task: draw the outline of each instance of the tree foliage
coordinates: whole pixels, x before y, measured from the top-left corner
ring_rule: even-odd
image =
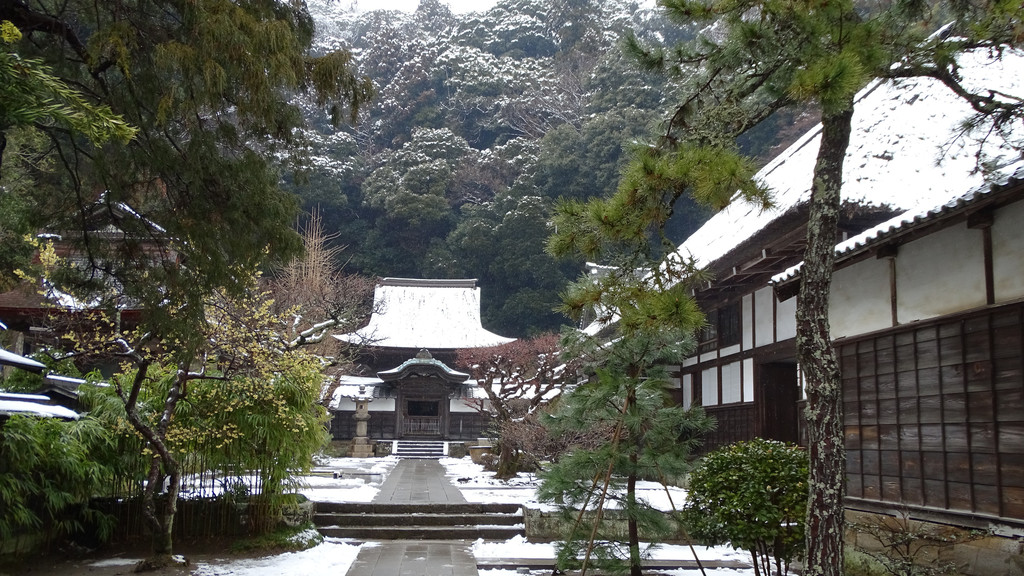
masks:
[[[412,14],[376,11],[350,15],[335,3],[310,3],[319,20],[333,28],[317,38],[319,46],[351,45],[363,68],[378,86],[379,98],[367,107],[365,121],[346,133],[345,143],[360,151],[356,161],[331,152],[339,133],[318,120],[309,140],[323,143],[327,152],[314,151],[309,183],[294,181],[307,206],[324,205],[324,220],[341,232],[337,242],[353,247],[352,266],[357,271],[380,276],[475,277],[484,291],[482,315],[487,327],[517,338],[559,329],[566,319],[551,310],[583,262],[556,261],[545,253],[543,243],[557,197],[591,198],[613,190],[628,153],[628,143],[649,132],[648,125],[661,117],[675,81],[636,68],[623,56],[618,40],[626,29],[635,29],[643,38],[677,37],[677,30],[661,15],[628,2],[514,0],[475,13],[453,14],[435,2],[425,2]],[[705,213],[680,209],[674,236],[679,240]],[[452,149],[461,150],[455,171],[438,157]]]
[[[647,552],[640,549],[640,540],[659,542],[677,531],[670,517],[637,496],[637,481],[650,480],[667,485],[689,470],[689,457],[699,444],[701,435],[714,425],[700,408],[685,409],[673,403],[667,394],[668,378],[663,364],[681,360],[683,352],[693,339],[679,330],[666,330],[634,333],[597,348],[590,338],[568,339],[567,354],[581,354],[595,363],[597,373],[591,381],[575,388],[563,398],[548,424],[554,435],[586,433],[605,440],[594,447],[578,447],[543,470],[538,499],[558,506],[568,528],[557,548],[559,569],[580,568],[585,575],[590,568],[641,575],[641,561]],[[624,516],[626,527],[625,535],[620,527]],[[611,509],[622,511],[617,519]]]
[[[579,364],[574,358],[564,362],[559,353],[559,337],[554,334],[545,334],[526,340],[518,340],[495,347],[463,349],[458,351],[455,364],[468,372],[486,396],[486,400],[473,400],[468,403],[480,412],[492,416],[499,435],[500,452],[497,473],[498,478],[513,478],[518,471],[521,454],[527,447],[520,442],[523,438],[516,424],[528,420],[534,422],[542,409],[555,403],[565,390],[577,383]]]
[[[202,319],[204,293],[219,286],[235,293],[245,287],[235,280],[268,257],[295,254],[300,243],[291,228],[295,201],[278,187],[278,173],[269,154],[291,144],[304,121],[298,108],[288,102],[295,92],[308,92],[315,104],[328,108],[344,107],[351,118],[372,94],[369,82],[356,76],[350,54],[343,51],[311,57],[312,22],[303,5],[273,0],[239,3],[224,0],[142,3],[116,1],[103,3],[20,0],[0,6],[0,17],[19,27],[24,37],[11,45],[9,55],[21,62],[39,63],[60,82],[76,86],[86,107],[110,112],[139,129],[132,140],[111,140],[97,149],[84,146],[80,126],[45,122],[52,114],[38,97],[17,108],[35,116],[18,116],[47,135],[58,171],[32,174],[36,186],[47,191],[32,206],[50,230],[64,232],[66,242],[76,241],[85,255],[82,281],[101,275],[118,282],[124,295],[151,310],[146,320],[166,331]],[[172,252],[142,253],[139,243],[157,235],[176,243]],[[183,345],[200,345],[187,326],[176,333]],[[120,219],[115,207],[127,204],[143,218]],[[101,235],[91,225],[123,233]],[[73,101],[65,97],[54,102],[74,107]]]
[[[87,416],[72,421],[24,416],[13,416],[0,427],[0,510],[0,540],[6,553],[17,551],[19,537],[41,533],[51,542],[81,532],[83,519],[102,537],[112,529],[113,520],[91,506],[91,500],[109,480],[111,469],[106,458],[112,451],[113,444],[107,430],[98,419]]]

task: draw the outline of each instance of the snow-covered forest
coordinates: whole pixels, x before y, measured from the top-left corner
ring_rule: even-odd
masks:
[[[337,233],[337,243],[348,246],[349,271],[372,275],[438,278],[477,278],[483,291],[483,321],[488,328],[513,337],[556,328],[568,320],[552,310],[559,304],[558,293],[582,272],[582,262],[555,260],[544,252],[553,200],[562,197],[585,199],[614,192],[631,143],[655,141],[668,110],[678,104],[670,78],[644,72],[622,51],[621,40],[629,29],[643,39],[672,41],[692,32],[669,21],[649,3],[627,0],[502,0],[482,13],[455,14],[439,0],[422,0],[415,12],[374,10],[355,12],[347,2],[312,0],[308,4],[317,26],[315,45],[321,50],[343,47],[354,53],[360,73],[371,77],[377,94],[354,126],[331,127],[328,111],[309,104],[303,106],[315,129],[307,131],[301,170],[286,181],[308,210],[319,205],[328,229]],[[671,233],[679,241],[708,215],[690,204],[678,213]],[[766,155],[775,141],[751,137],[746,150]],[[767,126],[760,132],[778,139],[779,131]]]

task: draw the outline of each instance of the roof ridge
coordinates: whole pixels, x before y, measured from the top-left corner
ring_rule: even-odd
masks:
[[[380,286],[422,287],[441,287],[464,288],[476,288],[477,279],[424,279],[408,278],[386,277],[380,281]]]

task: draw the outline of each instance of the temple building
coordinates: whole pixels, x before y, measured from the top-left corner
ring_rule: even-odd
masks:
[[[368,437],[374,440],[421,439],[442,440],[470,440],[484,435],[490,419],[465,402],[483,396],[469,376],[452,368],[457,350],[495,346],[514,341],[482,328],[480,313],[480,289],[474,280],[437,280],[385,278],[375,288],[373,312],[367,325],[354,332],[335,336],[338,340],[357,346],[360,363],[367,367],[368,375],[343,375],[329,388],[333,438],[340,441],[355,437],[357,402],[365,402],[370,417],[366,423]]]

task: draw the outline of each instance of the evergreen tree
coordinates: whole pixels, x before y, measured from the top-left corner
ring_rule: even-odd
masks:
[[[642,575],[640,537],[655,541],[665,536],[669,525],[663,516],[635,497],[638,479],[652,479],[666,482],[686,470],[686,460],[699,438],[712,424],[699,408],[685,409],[672,403],[666,391],[667,381],[663,365],[680,362],[695,346],[694,335],[705,320],[689,292],[699,275],[683,262],[676,266],[657,266],[657,238],[647,226],[635,227],[635,222],[611,217],[631,208],[623,204],[562,200],[555,218],[555,231],[547,246],[554,255],[580,254],[589,259],[616,263],[600,277],[586,278],[572,285],[564,295],[564,310],[576,318],[597,311],[596,326],[614,324],[617,332],[608,343],[582,332],[567,335],[565,355],[586,358],[597,376],[565,397],[565,409],[554,418],[556,434],[559,426],[581,426],[603,436],[607,441],[595,450],[577,450],[561,460],[542,476],[541,499],[558,503],[566,515],[573,515],[566,539],[559,552],[560,565],[571,566],[581,554],[584,573],[593,560],[610,568],[627,568],[632,576]],[[627,525],[624,537],[609,531],[603,517],[609,501],[619,502]],[[591,531],[580,530],[588,511],[593,514]],[[617,542],[627,542],[627,552],[619,555]]]
[[[797,314],[798,359],[805,375],[810,459],[806,574],[838,574],[842,569],[844,459],[839,371],[829,335],[827,313],[844,159],[848,144],[855,93],[874,77],[934,76],[1000,124],[1017,118],[1021,102],[994,94],[973,94],[959,84],[955,54],[969,49],[990,49],[996,52],[1020,40],[1022,8],[1018,3],[997,0],[978,3],[951,2],[947,10],[914,0],[874,5],[843,0],[809,4],[770,0],[659,0],[669,15],[682,26],[706,25],[705,32],[692,43],[648,49],[632,38],[627,41],[630,51],[647,67],[664,70],[690,82],[658,143],[636,157],[613,198],[563,207],[563,216],[579,224],[564,223],[557,237],[596,252],[604,243],[625,238],[660,237],[677,201],[690,193],[714,206],[724,206],[737,190],[746,198],[766,203],[766,194],[751,181],[752,164],[738,154],[735,139],[789,104],[818,105],[822,124],[821,146],[814,172],[805,257]],[[940,14],[954,22],[946,35],[930,35]],[[669,268],[680,262],[672,257],[664,265]],[[671,242],[661,244],[670,254]]]
[[[538,493],[540,501],[557,504],[568,529],[558,548],[559,569],[582,568],[583,575],[591,565],[603,570],[627,571],[634,576],[641,575],[641,561],[647,552],[640,549],[640,541],[659,542],[679,531],[672,518],[636,496],[638,480],[654,480],[666,485],[688,471],[688,461],[702,434],[714,425],[699,407],[687,410],[674,403],[666,392],[669,381],[663,365],[680,361],[693,346],[692,332],[669,329],[634,333],[597,348],[592,338],[584,337],[566,350],[566,355],[581,355],[597,362],[595,378],[567,393],[549,424],[553,435],[582,432],[603,438],[605,442],[593,449],[577,448],[542,472],[542,483]]]
[[[9,46],[20,61],[39,62],[59,81],[76,87],[85,104],[139,128],[131,141],[109,140],[98,149],[86,144],[78,127],[37,117],[27,120],[48,137],[57,171],[32,175],[39,193],[32,208],[51,230],[65,233],[66,242],[77,241],[82,254],[80,279],[110,278],[122,289],[120,295],[149,309],[148,322],[182,339],[184,356],[194,352],[189,323],[201,321],[203,296],[218,285],[238,294],[240,270],[250,269],[268,258],[296,254],[301,244],[291,227],[297,207],[293,198],[280,189],[274,154],[292,145],[303,116],[288,100],[303,91],[338,120],[352,118],[372,93],[369,81],[356,77],[350,54],[341,50],[314,58],[308,55],[313,25],[303,3],[267,0],[240,3],[226,0],[136,2],[124,0],[96,3],[79,0],[55,3],[42,0],[16,0],[0,4],[0,18],[18,27],[24,36]],[[139,244],[152,240],[156,230],[177,244],[161,254],[143,250]],[[126,205],[143,217],[124,219],[116,211]],[[105,226],[109,233],[100,235],[93,232]]]
[[[227,329],[224,304],[249,295],[254,271],[272,260],[297,253],[302,242],[291,227],[297,210],[294,198],[280,189],[275,157],[293,145],[304,120],[290,98],[305,93],[335,121],[352,120],[372,94],[370,82],[357,76],[349,52],[337,51],[310,57],[313,24],[304,3],[287,0],[226,0],[86,1],[14,0],[0,3],[0,17],[20,29],[24,37],[10,45],[17,57],[48,66],[54,77],[77,88],[90,107],[110,112],[139,129],[131,141],[110,140],[97,149],[86,143],[79,131],[40,118],[29,121],[48,138],[57,170],[31,174],[38,191],[30,208],[50,230],[61,232],[65,243],[75,243],[73,260],[49,279],[109,315],[109,326],[98,322],[76,342],[80,351],[90,350],[133,363],[136,371],[117,388],[127,419],[144,439],[152,456],[145,506],[157,560],[170,560],[179,464],[167,445],[167,434],[179,402],[187,395],[189,382],[206,377],[213,370],[228,371],[210,358],[238,358],[232,369],[268,369],[264,333],[250,329],[249,338],[212,331]],[[181,367],[170,378],[155,423],[140,414],[139,395],[154,382],[149,369],[161,365]],[[142,327],[135,333],[122,333],[116,310],[127,302],[145,310]],[[170,477],[168,496],[158,502],[152,490]],[[247,321],[266,321],[257,308]]]

